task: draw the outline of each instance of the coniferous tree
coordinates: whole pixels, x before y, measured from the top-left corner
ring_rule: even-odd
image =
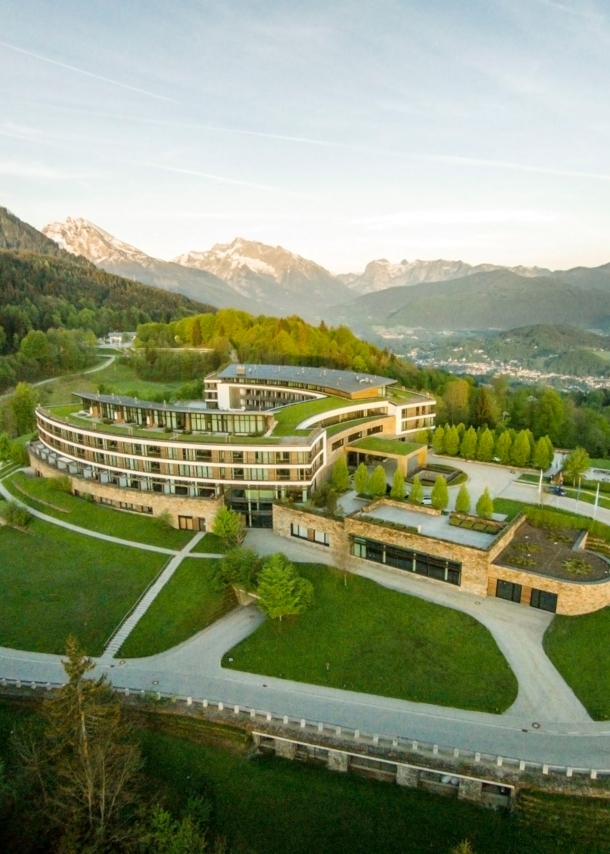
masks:
[[[424,497],[424,490],[420,480],[417,474],[413,479],[413,481],[408,498],[412,502],[416,504],[421,504]]]
[[[259,598],[258,603],[260,610],[272,619],[277,619],[281,621],[284,616],[295,616],[301,613],[312,604],[314,596],[314,588],[310,581],[298,575],[293,564],[281,552],[271,555],[265,560],[258,576],[257,594]]]
[[[486,487],[483,493],[479,498],[476,505],[476,510],[477,516],[486,519],[492,518],[494,510],[493,501],[487,487]]]
[[[386,474],[384,468],[379,464],[374,470],[369,482],[368,490],[373,497],[380,497],[386,495]]]
[[[501,463],[506,465],[510,463],[511,459],[512,441],[510,431],[506,430],[501,433],[497,440],[495,450],[495,454],[499,459]]]
[[[475,459],[477,448],[477,437],[476,432],[472,426],[465,433],[460,445],[460,453],[461,457],[467,460],[471,460]]]
[[[492,434],[488,427],[484,427],[478,438],[476,455],[476,459],[480,461],[490,462],[493,458],[494,452],[494,439]]]
[[[360,463],[354,475],[354,486],[358,495],[366,495],[369,491],[369,480],[368,468],[364,463]]]
[[[401,470],[397,467],[394,473],[392,486],[390,494],[391,498],[398,500],[402,500],[405,495],[405,483],[404,476]]]
[[[447,506],[449,502],[449,496],[447,483],[444,477],[441,474],[435,481],[431,495],[432,506],[438,510],[444,510]]]
[[[471,500],[468,490],[465,484],[462,484],[459,491],[456,499],[455,510],[459,513],[470,514]]]
[[[531,454],[531,448],[528,434],[526,430],[522,430],[517,435],[511,449],[511,461],[514,466],[525,467],[529,462]]]
[[[349,475],[346,456],[342,453],[338,458],[333,467],[332,474],[332,484],[337,493],[345,492],[349,487]]]
[[[433,450],[435,454],[443,454],[445,451],[445,435],[446,431],[442,426],[438,426],[435,430],[433,435],[432,444]]]
[[[451,456],[455,456],[458,454],[460,443],[458,428],[454,425],[452,425],[445,431],[445,453]]]
[[[212,528],[212,532],[222,540],[227,545],[231,547],[239,546],[243,541],[245,534],[245,529],[243,520],[240,514],[231,508],[224,505],[217,512]]]

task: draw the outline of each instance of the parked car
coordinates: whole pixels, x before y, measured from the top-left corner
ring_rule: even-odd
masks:
[[[554,485],[549,487],[549,491],[553,494],[559,496],[564,496],[566,495],[566,491],[563,487]]]
[[[426,496],[422,499],[421,504],[424,506],[431,506],[432,504],[432,500],[430,496]]]

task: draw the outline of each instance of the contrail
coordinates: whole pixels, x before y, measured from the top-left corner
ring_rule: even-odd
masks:
[[[380,149],[335,141],[243,129],[223,127],[192,122],[180,122],[169,120],[139,117],[78,108],[58,107],[56,109],[82,112],[92,115],[141,123],[195,129],[217,133],[259,137],[301,144],[355,151],[361,153],[407,160],[447,163],[468,166],[511,170],[568,177],[610,181],[608,174],[534,165],[449,154],[427,154],[415,152]],[[268,187],[265,189],[277,189]]]
[[[219,182],[262,190],[290,195],[313,200],[313,196],[269,185],[254,183],[203,172],[200,171],[149,163],[137,163],[137,165],[169,172],[194,176],[208,179]]]
[[[22,54],[92,78],[104,82],[141,94],[160,100],[184,106],[183,102],[167,97],[105,77],[65,63],[51,59],[8,43],[0,41],[0,46],[18,52]]]

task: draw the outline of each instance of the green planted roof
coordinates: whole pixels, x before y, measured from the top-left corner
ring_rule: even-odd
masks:
[[[370,436],[356,441],[349,444],[349,447],[360,451],[391,455],[394,456],[406,456],[415,452],[425,446],[421,444],[402,441],[398,439],[385,439],[374,436]]]

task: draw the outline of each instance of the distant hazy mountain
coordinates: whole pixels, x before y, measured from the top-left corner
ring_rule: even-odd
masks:
[[[536,277],[548,275],[551,271],[544,268],[518,266],[511,268],[490,264],[482,264],[475,266],[459,261],[438,260],[428,261],[417,260],[411,262],[404,260],[395,265],[384,258],[369,263],[362,274],[342,274],[338,278],[353,291],[362,294],[376,292],[395,287],[411,286],[427,282],[441,282],[461,278],[478,273],[502,270],[508,270],[524,277]]]
[[[166,262],[148,255],[142,251],[114,237],[99,227],[84,219],[69,217],[62,223],[56,222],[45,226],[41,232],[73,255],[82,255],[101,269],[173,292],[177,292],[202,302],[211,304],[217,307],[234,307],[252,310],[257,308],[251,301],[234,292],[221,280],[206,271],[188,269],[178,264]]]
[[[584,328],[605,330],[610,329],[610,268],[605,279],[607,265],[578,275],[572,271],[537,277],[526,277],[507,270],[474,273],[451,281],[414,285],[408,288],[396,287],[364,295],[341,307],[336,313],[336,320],[344,322],[360,334],[368,334],[373,326],[414,328],[419,327],[435,330],[465,330],[506,329],[535,324],[570,324]],[[587,279],[595,283],[588,286]]]
[[[302,313],[309,317],[317,310],[346,301],[351,297],[350,290],[338,279],[318,264],[286,250],[279,246],[275,247],[237,237],[231,244],[215,244],[210,251],[192,251],[173,259],[177,264],[211,273],[225,282],[238,293],[269,306],[283,314]]]

